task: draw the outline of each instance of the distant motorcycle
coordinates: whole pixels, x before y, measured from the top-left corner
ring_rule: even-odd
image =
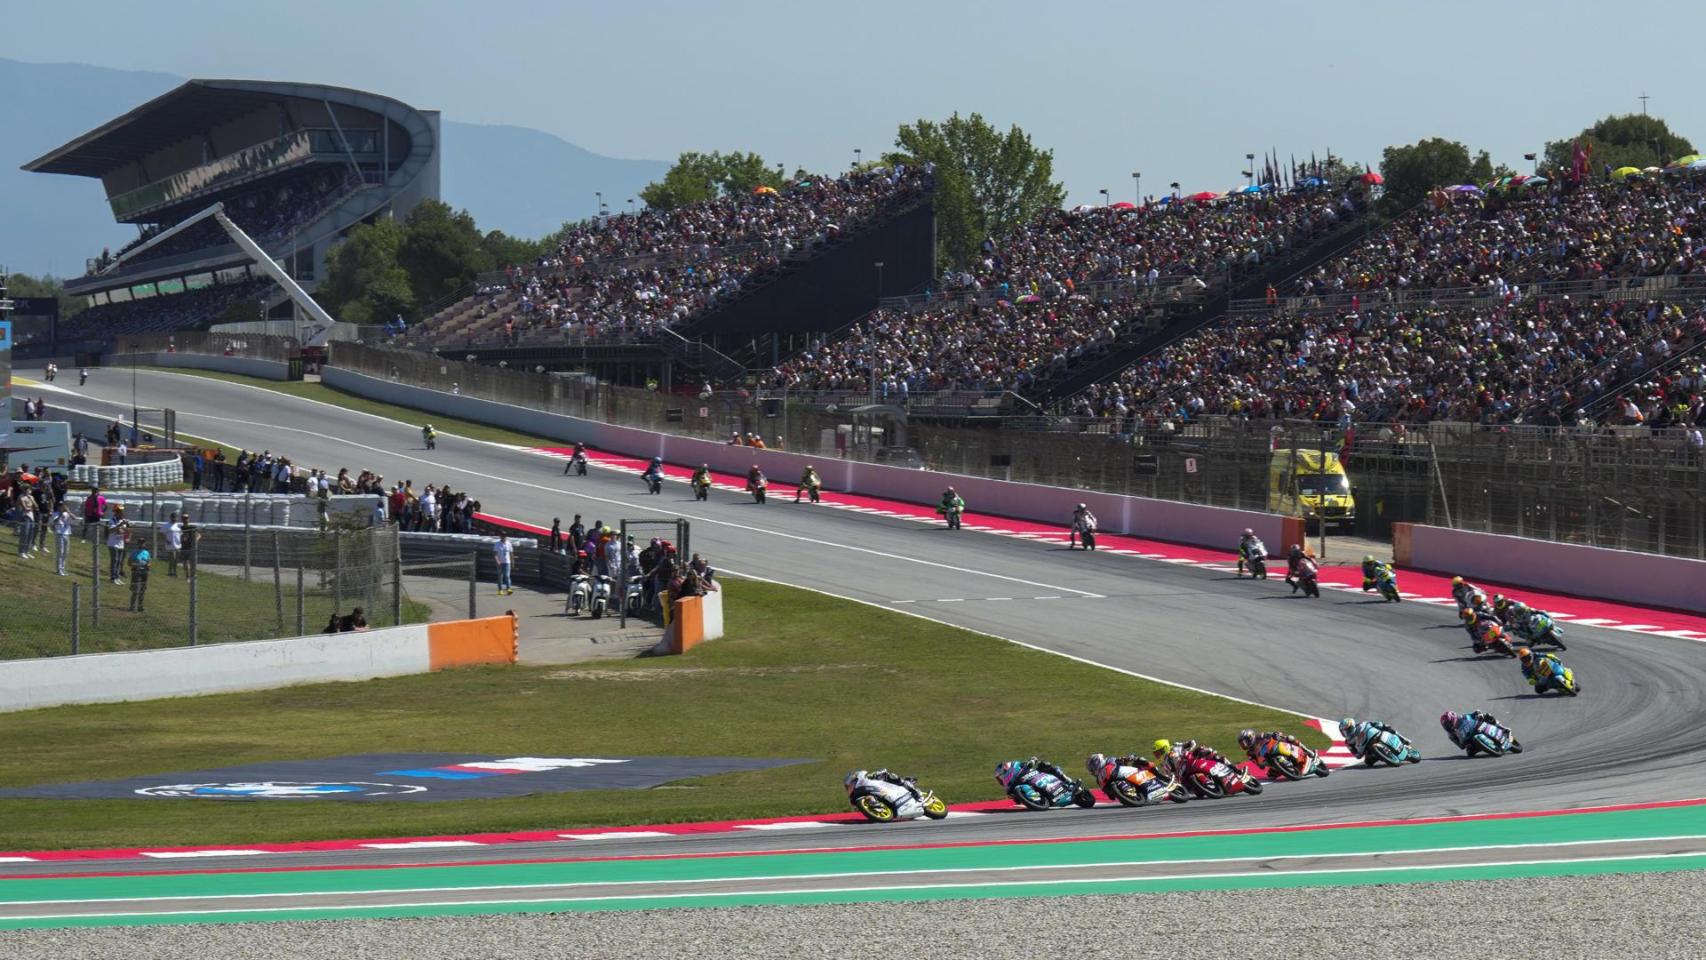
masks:
[[[1330,771],[1317,752],[1283,741],[1271,738],[1258,744],[1253,761],[1264,767],[1274,778],[1296,781],[1312,776],[1327,777]]]
[[[1471,758],[1481,752],[1493,757],[1499,757],[1506,753],[1521,753],[1523,748],[1509,729],[1500,724],[1489,721],[1481,721],[1463,748]]]
[[[1395,573],[1388,567],[1383,569],[1376,581],[1377,590],[1385,600],[1391,602],[1401,602],[1401,595],[1398,587]]]
[[[1296,582],[1306,597],[1320,598],[1320,592],[1317,566],[1312,562],[1308,562],[1301,565],[1296,576]]]
[[[663,478],[660,473],[653,472],[649,472],[642,475],[642,478],[646,483],[649,493],[654,495],[661,494]]]
[[[746,489],[753,494],[754,499],[757,504],[764,504],[766,501],[767,479],[761,475],[755,478],[749,478]]]
[[[1406,762],[1413,763],[1421,761],[1421,752],[1392,730],[1381,729],[1369,740],[1365,747],[1362,758],[1365,765],[1371,767],[1381,764],[1392,767],[1397,767]]]
[[[708,501],[708,494],[712,484],[708,477],[703,477],[694,479],[692,485],[696,501]]]
[[[1560,650],[1568,649],[1564,643],[1561,629],[1550,615],[1544,612],[1536,610],[1512,626],[1518,636],[1531,645],[1545,644],[1555,646]]]
[[[572,471],[576,476],[587,476],[587,457],[581,453],[575,453],[571,458],[565,473]]]

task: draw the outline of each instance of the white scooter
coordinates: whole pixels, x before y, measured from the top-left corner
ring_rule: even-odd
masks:
[[[566,613],[577,616],[590,605],[592,593],[591,578],[585,574],[578,574],[572,577],[566,604]]]
[[[591,616],[595,619],[601,618],[607,613],[613,589],[613,581],[608,575],[599,575],[592,588],[590,603]]]
[[[629,617],[640,615],[644,605],[643,586],[641,579],[636,576],[628,579],[626,583],[625,600]]]

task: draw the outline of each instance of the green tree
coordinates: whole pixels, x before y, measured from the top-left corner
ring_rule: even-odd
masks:
[[[724,154],[718,152],[704,153],[690,151],[682,153],[660,181],[654,182],[641,190],[640,197],[650,209],[668,210],[725,196],[744,195],[763,185],[776,186],[777,175],[759,154],[735,152]]]
[[[26,274],[13,273],[7,276],[7,296],[14,298],[55,298],[58,302],[60,320],[67,320],[86,309],[87,301],[85,297],[66,293],[62,280],[48,275],[37,277]]]
[[[941,256],[953,265],[968,263],[984,238],[1003,235],[1047,209],[1060,207],[1065,198],[1065,188],[1053,179],[1052,151],[1036,148],[1029,135],[1015,125],[1002,134],[977,113],[962,118],[957,112],[941,123],[921,119],[900,127],[895,142],[896,150],[885,158],[887,162],[933,162],[936,167],[936,211]]]
[[[455,292],[473,282],[479,273],[494,270],[497,266],[484,244],[473,217],[465,211],[454,211],[448,205],[438,201],[427,201],[419,204],[411,211],[404,225],[402,241],[396,252],[396,262],[407,274],[416,304],[429,304]]]
[[[1396,209],[1404,209],[1420,201],[1432,190],[1439,187],[1472,182],[1481,184],[1493,177],[1494,167],[1488,154],[1484,150],[1472,159],[1468,148],[1462,143],[1434,137],[1409,145],[1387,147],[1383,152],[1381,170],[1385,183],[1385,203]]]
[[[1574,144],[1578,141],[1592,145],[1590,173],[1627,166],[1642,167],[1657,166],[1696,151],[1688,139],[1671,131],[1663,118],[1640,114],[1607,116],[1582,131],[1577,136],[1547,143],[1542,161],[1545,168],[1556,171],[1566,171],[1572,168]]]
[[[357,323],[383,323],[400,314],[412,318],[416,301],[409,275],[398,263],[398,252],[404,242],[404,225],[392,219],[382,219],[375,222],[356,226],[328,255],[326,276],[317,289],[316,298],[335,318]]]
[[[481,241],[481,245],[497,268],[515,264],[524,264],[536,259],[552,247],[547,240],[528,240],[510,236],[499,230],[494,230],[485,234]]]

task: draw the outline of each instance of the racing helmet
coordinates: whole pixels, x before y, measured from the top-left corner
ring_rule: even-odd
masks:
[[[708,464],[702,463],[700,469],[700,470],[708,472]]]
[[[1464,585],[1464,579],[1460,576],[1453,576],[1451,583],[1453,587]]]
[[[1241,747],[1248,749],[1253,746],[1256,740],[1256,733],[1252,729],[1246,728],[1240,731],[1237,736],[1237,741]]]
[[[1357,722],[1354,718],[1346,717],[1339,721],[1338,728],[1342,738],[1348,739],[1357,726]]]
[[[844,786],[850,792],[857,787],[858,784],[867,778],[868,774],[866,770],[861,769],[850,772],[844,779]]]
[[[1530,648],[1526,647],[1521,647],[1516,651],[1521,662],[1525,664],[1530,663],[1533,658],[1533,654]]]
[[[1475,623],[1477,618],[1474,610],[1466,608],[1458,613],[1460,618],[1466,625]]]
[[[1362,562],[1365,564],[1372,564],[1377,562],[1375,557],[1372,555],[1365,555]]]
[[[1253,529],[1249,528],[1245,528],[1242,532],[1242,536],[1247,537],[1254,537]]]
[[[1460,719],[1460,715],[1457,712],[1448,710],[1441,715],[1440,720],[1442,727],[1449,731],[1454,731]]]
[[[1091,753],[1086,760],[1086,769],[1093,776],[1098,776],[1101,770],[1107,763],[1107,759],[1104,754],[1098,753]]]
[[[751,471],[756,472],[760,470],[759,465],[755,463],[751,465]]]
[[[997,782],[1005,788],[1010,786],[1022,773],[1022,764],[1018,761],[1011,760],[997,764],[995,775]]]
[[[1153,754],[1158,757],[1166,755],[1172,748],[1170,740],[1163,738],[1154,741],[1153,746]]]

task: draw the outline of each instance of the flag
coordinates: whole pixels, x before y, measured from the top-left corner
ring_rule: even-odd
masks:
[[[1571,179],[1578,181],[1585,179],[1588,171],[1591,154],[1591,141],[1584,147],[1583,142],[1578,138],[1572,145],[1572,156]]]

